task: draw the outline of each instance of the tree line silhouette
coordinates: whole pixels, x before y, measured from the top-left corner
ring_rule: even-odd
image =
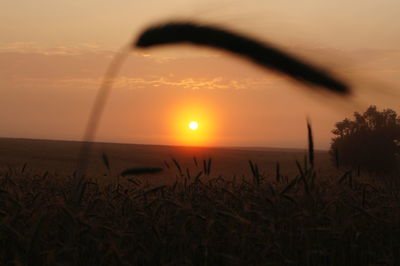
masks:
[[[335,135],[332,140],[330,151],[331,156],[338,167],[358,168],[371,173],[388,173],[399,170],[398,163],[398,158],[400,149],[400,118],[394,110],[390,109],[385,109],[382,111],[378,111],[376,106],[372,105],[362,114],[355,112],[353,120],[346,118],[342,121],[336,123],[332,133]]]

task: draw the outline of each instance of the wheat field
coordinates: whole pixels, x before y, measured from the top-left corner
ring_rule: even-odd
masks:
[[[316,164],[313,168],[302,150],[300,158],[291,162],[296,173],[285,174],[287,161],[267,169],[262,162],[261,151],[252,151],[254,158],[242,161],[246,168],[243,175],[225,175],[218,173],[218,158],[198,156],[183,164],[180,158],[167,157],[159,162],[166,171],[157,174],[128,172],[122,174],[113,167],[117,160],[109,143],[108,154],[99,154],[97,165],[100,175],[90,171],[86,179],[79,179],[72,173],[57,174],[55,170],[34,169],[32,165],[14,162],[2,163],[0,175],[0,260],[3,265],[399,265],[400,208],[398,179],[391,177],[373,177],[342,169],[334,171],[317,171],[319,163],[329,163],[320,159],[321,155],[316,151]],[[142,164],[157,166],[157,158],[149,159],[144,151],[142,156],[137,147],[136,159],[141,157],[143,161],[137,160],[135,165],[126,164],[136,170]],[[236,158],[243,151],[235,150],[228,152],[224,149],[224,153]],[[140,147],[144,149],[157,149],[160,157],[165,156],[160,147]],[[43,142],[40,146],[49,153],[51,144]],[[168,176],[170,182],[160,183],[164,174]],[[57,151],[62,155],[61,146],[68,143],[58,143]],[[237,171],[237,164],[233,162],[231,171]],[[3,139],[2,151],[3,157],[6,152]],[[71,151],[65,158],[73,158]],[[15,159],[17,152],[13,143]]]

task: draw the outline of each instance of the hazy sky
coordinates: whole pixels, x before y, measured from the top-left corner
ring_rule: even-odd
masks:
[[[292,82],[284,77],[263,71],[240,59],[212,50],[181,47],[144,51],[132,49],[117,79],[99,128],[97,140],[106,141],[161,144],[302,147],[306,145],[306,116],[310,117],[314,129],[317,148],[328,148],[334,123],[352,114],[355,110],[362,111],[370,104],[376,104],[380,108],[392,108],[400,112],[397,95],[400,82],[400,0],[355,0],[351,1],[283,0],[278,1],[250,0],[246,1],[162,0],[135,1],[121,0],[110,1],[100,0],[73,1],[57,0],[18,1],[1,0],[0,8],[0,137],[17,137],[81,140],[91,106],[102,76],[114,53],[118,48],[134,40],[140,30],[152,23],[174,19],[188,19],[219,24],[269,42],[333,71],[351,83],[356,92],[356,100],[351,102],[311,93],[309,89]],[[187,130],[187,123],[197,119],[200,125],[196,136]]]

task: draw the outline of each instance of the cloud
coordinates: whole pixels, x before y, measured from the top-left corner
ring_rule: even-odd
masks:
[[[164,87],[169,87],[187,89],[195,90],[204,89],[208,89],[212,90],[219,89],[242,89],[246,88],[246,84],[236,81],[238,80],[226,80],[221,77],[217,77],[212,79],[196,79],[192,78],[176,79],[172,79],[164,77],[159,77],[147,79],[141,78],[137,78],[121,77],[116,80],[115,85],[116,88],[133,88]]]
[[[176,79],[171,79],[167,77],[135,78],[124,76],[122,76],[115,79],[113,85],[113,89],[122,89],[135,90],[157,88],[179,89],[192,90],[225,90],[229,89],[240,90],[250,88],[257,88],[268,85],[269,81],[255,80],[250,80],[242,81],[231,79],[225,79],[221,77],[217,77],[212,79],[196,79],[192,78]],[[34,79],[30,78],[18,78],[18,86],[24,88],[29,88],[34,89],[39,88],[68,89],[96,89],[100,86],[101,78],[72,78],[55,80],[39,78]]]
[[[140,90],[142,89],[161,88],[192,90],[224,90],[263,89],[274,87],[281,87],[282,82],[285,78],[267,71],[262,71],[238,59],[225,55],[212,53],[212,56],[205,56],[204,52],[191,56],[177,56],[154,54],[144,54],[139,51],[132,51],[123,66],[114,83],[114,89]],[[106,50],[95,44],[78,44],[74,46],[62,46],[46,48],[37,43],[29,42],[0,43],[0,85],[2,89],[22,88],[27,89],[97,89],[114,53]],[[355,51],[343,51],[342,57],[349,57],[352,63],[340,64],[333,69],[344,72],[357,73],[368,76],[375,75],[378,79],[398,81],[396,77],[400,70],[400,50],[359,50]],[[334,54],[336,59],[341,51],[335,50],[314,49],[301,52],[309,58],[322,54]],[[319,63],[324,66],[324,61]]]
[[[4,42],[0,42],[0,53],[23,53],[28,54],[30,53],[46,55],[81,55],[85,53],[103,52],[107,50],[95,44],[84,43],[75,45],[65,46],[46,47],[38,43],[34,42],[14,42],[8,43]]]
[[[101,82],[103,75],[111,60],[114,53],[100,49],[97,45],[84,44],[86,45],[64,46],[49,48],[44,48],[34,42],[16,42],[14,43],[0,43],[0,86],[6,89],[20,88],[25,89],[97,89]],[[197,58],[162,56],[132,52],[124,64],[119,74],[114,81],[114,88],[132,90],[154,88],[170,88],[192,90],[221,90],[232,89],[239,90],[249,88],[265,87],[274,78],[257,75],[250,75],[250,70],[242,71],[237,68],[238,62],[232,66],[229,58],[214,56],[206,57],[202,54]],[[215,70],[210,71],[210,66],[215,66]]]

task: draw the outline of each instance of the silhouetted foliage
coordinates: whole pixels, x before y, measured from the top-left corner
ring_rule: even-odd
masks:
[[[377,110],[376,106],[371,106],[362,114],[354,112],[354,121],[347,118],[342,121],[335,124],[335,129],[331,131],[335,136],[332,140],[330,153],[337,167],[347,167],[365,170],[372,172],[391,172],[398,169],[397,157],[399,153],[400,127],[400,118],[394,110],[390,109],[385,109],[381,112]]]

